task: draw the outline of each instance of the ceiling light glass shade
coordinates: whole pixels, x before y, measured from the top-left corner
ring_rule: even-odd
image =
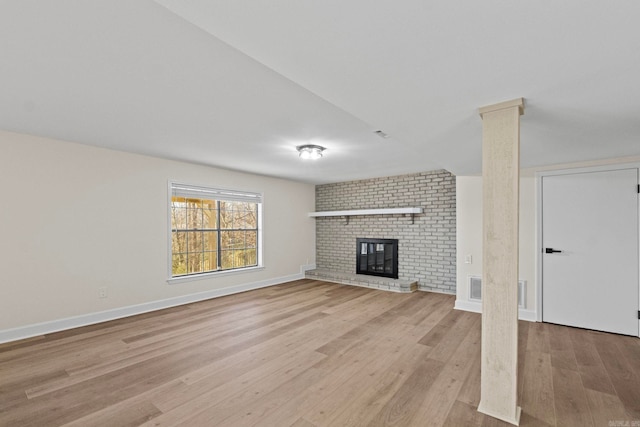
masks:
[[[303,145],[296,147],[299,153],[299,157],[303,159],[320,159],[323,155],[323,151],[326,149],[322,146],[306,144],[308,145]]]

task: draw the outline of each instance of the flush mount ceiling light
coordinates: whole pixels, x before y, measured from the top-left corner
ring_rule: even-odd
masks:
[[[295,147],[299,153],[299,157],[303,159],[320,159],[323,155],[323,151],[327,148],[317,145],[305,144],[307,145],[302,145]]]

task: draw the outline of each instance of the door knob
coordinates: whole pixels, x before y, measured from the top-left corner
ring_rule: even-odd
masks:
[[[560,253],[563,251],[561,250],[556,250],[552,248],[545,248],[545,253],[549,254],[552,253]]]

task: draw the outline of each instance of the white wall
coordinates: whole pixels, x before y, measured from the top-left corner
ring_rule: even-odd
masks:
[[[482,276],[482,176],[456,176],[457,234],[457,277],[456,308],[477,311],[481,311],[481,304],[468,301],[468,275]],[[537,206],[536,172],[611,165],[638,162],[639,156],[621,158],[607,159],[569,164],[561,164],[521,170],[520,190],[519,247],[519,278],[527,282],[526,308],[520,310],[520,319],[536,320],[537,268],[537,260],[536,244],[538,233],[536,214]],[[472,264],[465,264],[465,255],[472,255]]]
[[[482,276],[482,177],[476,176],[456,176],[457,235],[457,290],[456,307],[473,310],[480,310],[480,304],[470,302],[468,298],[468,275]],[[527,281],[527,292],[525,309],[521,311],[521,317],[534,320],[536,283],[536,228],[535,203],[536,197],[534,176],[521,177],[520,188],[519,249],[519,279]],[[472,255],[472,264],[466,264],[465,260],[466,255]]]
[[[160,301],[174,302],[192,294],[218,292],[253,284],[257,286],[300,277],[301,266],[315,263],[315,223],[306,213],[314,210],[315,194],[313,185],[103,149],[77,144],[0,131],[0,178],[3,184],[0,218],[0,341],[3,331],[14,329],[13,338],[60,326],[60,319],[135,306],[152,307],[149,303]],[[168,264],[167,186],[168,180],[264,193],[264,269],[177,284],[167,284]],[[98,299],[99,287],[108,287],[108,298]],[[54,323],[33,329],[26,327],[43,322]]]

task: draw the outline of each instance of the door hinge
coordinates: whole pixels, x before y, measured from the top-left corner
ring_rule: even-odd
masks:
[[[640,184],[637,185],[637,191],[639,195],[640,193]]]
[[[640,309],[638,312],[638,318],[640,321]]]

